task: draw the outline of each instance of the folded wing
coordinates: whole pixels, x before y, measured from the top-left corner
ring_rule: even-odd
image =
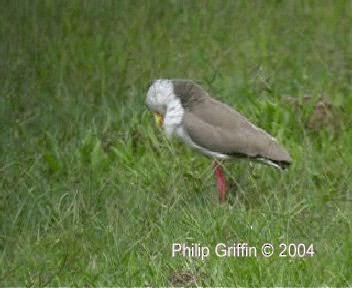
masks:
[[[291,161],[289,153],[283,148],[279,144],[273,137],[263,130],[258,128],[252,124],[243,116],[238,112],[228,106],[209,97],[205,97],[196,103],[198,105],[190,106],[186,111],[182,123],[187,133],[194,142],[205,149],[235,157],[248,157],[254,159],[267,159],[279,164],[288,165]]]

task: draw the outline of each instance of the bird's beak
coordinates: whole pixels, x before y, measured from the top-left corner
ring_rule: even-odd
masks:
[[[163,117],[160,113],[156,112],[152,113],[154,114],[155,119],[158,126],[161,126],[163,122]]]

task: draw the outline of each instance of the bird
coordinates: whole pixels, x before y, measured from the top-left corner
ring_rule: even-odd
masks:
[[[154,113],[158,124],[164,127],[167,138],[177,138],[209,157],[214,158],[214,167],[220,204],[225,202],[227,189],[226,180],[221,165],[222,159],[228,159],[243,158],[268,165],[281,170],[287,169],[292,162],[289,152],[279,144],[276,139],[263,129],[259,128],[234,108],[231,107],[209,95],[207,91],[191,80],[173,79],[158,79],[151,82],[147,91],[145,103],[148,109]]]

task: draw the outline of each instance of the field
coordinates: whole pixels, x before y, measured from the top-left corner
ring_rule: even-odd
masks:
[[[19,1],[2,0],[0,6],[0,286],[257,286],[352,286],[352,117],[352,1],[128,1]],[[241,160],[223,163],[226,175],[238,188],[232,188],[227,204],[219,205],[211,160],[190,149],[180,142],[167,139],[144,104],[148,81],[159,78],[185,78],[194,80],[223,102],[235,107],[260,127],[270,132],[289,150],[294,162],[285,174],[269,167]],[[213,251],[218,243],[244,243],[257,248],[258,257],[217,257]],[[208,258],[172,256],[172,243],[198,244],[212,251]],[[279,257],[281,243],[313,245],[313,255]],[[262,257],[261,248],[264,243],[272,243],[275,249],[271,257]]]

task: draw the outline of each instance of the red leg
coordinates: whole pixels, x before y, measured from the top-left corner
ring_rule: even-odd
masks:
[[[226,180],[224,176],[224,174],[219,163],[217,162],[215,162],[214,166],[216,178],[217,180],[217,187],[219,195],[219,202],[222,203],[226,201]]]

